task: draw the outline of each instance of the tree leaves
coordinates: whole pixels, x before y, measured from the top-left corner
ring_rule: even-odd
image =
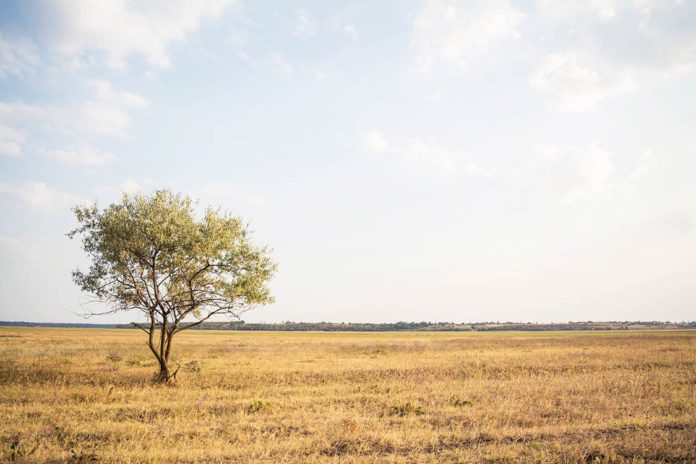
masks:
[[[75,270],[72,277],[82,290],[111,305],[113,311],[141,310],[159,325],[167,321],[172,333],[218,314],[235,317],[255,305],[271,303],[273,299],[267,285],[277,269],[266,248],[252,245],[246,225],[241,219],[215,209],[208,208],[198,220],[189,197],[166,190],[159,190],[150,195],[124,195],[121,201],[100,210],[97,205],[74,207],[74,213],[79,225],[67,235],[81,238],[83,248],[93,261],[88,271]],[[196,320],[188,324],[181,324],[187,317]]]

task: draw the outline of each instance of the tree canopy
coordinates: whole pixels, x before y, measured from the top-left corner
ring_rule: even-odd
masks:
[[[236,318],[243,312],[257,305],[271,303],[273,299],[267,284],[277,270],[267,248],[254,246],[250,240],[248,226],[239,218],[210,207],[197,219],[190,197],[160,189],[151,195],[124,195],[121,201],[102,209],[96,204],[74,207],[79,226],[67,234],[71,238],[80,235],[83,249],[93,261],[86,272],[78,269],[73,272],[73,279],[80,288],[110,306],[107,312],[138,311],[146,316],[146,323],[135,324],[148,334],[148,345],[160,364],[160,380],[170,379],[168,364],[173,336],[181,330],[195,326],[219,314]]]

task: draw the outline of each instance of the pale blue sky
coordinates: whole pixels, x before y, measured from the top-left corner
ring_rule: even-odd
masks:
[[[74,225],[68,206],[82,200],[116,201],[122,192],[168,187],[238,213],[251,223],[257,241],[271,245],[280,270],[272,285],[278,303],[246,314],[246,321],[357,321],[442,320],[451,321],[696,320],[696,2],[659,0],[399,1],[382,2],[98,1],[4,1],[0,6],[0,124],[0,320],[75,321],[84,298],[70,280],[70,269],[87,263],[78,246],[63,235]],[[133,314],[92,321],[132,321]]]

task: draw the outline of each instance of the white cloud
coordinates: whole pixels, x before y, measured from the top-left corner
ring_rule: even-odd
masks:
[[[286,77],[291,77],[294,73],[294,69],[293,65],[289,62],[279,53],[273,53],[268,59],[268,66],[276,72]]]
[[[137,182],[132,179],[127,179],[127,180],[123,182],[120,186],[120,191],[123,193],[131,194],[136,193],[142,190],[142,188]]]
[[[112,135],[127,138],[131,137],[128,132],[131,121],[130,115],[122,108],[107,102],[87,102],[76,106],[60,108],[67,118],[79,122],[80,126],[74,126],[94,133],[104,135]]]
[[[343,32],[348,36],[353,39],[357,38],[359,34],[357,29],[354,25],[350,24],[345,24],[343,27]]]
[[[22,146],[25,138],[23,133],[9,127],[0,124],[0,154],[16,157],[21,155],[22,151]]]
[[[415,55],[416,65],[420,70],[426,71],[442,63],[461,67],[466,65],[471,61],[487,54],[498,44],[506,40],[518,38],[517,27],[525,16],[506,0],[447,1],[441,0],[426,0],[422,8],[415,19],[413,26],[412,47]]]
[[[579,15],[588,15],[595,16],[603,20],[610,20],[617,15],[618,0],[536,0],[537,9],[543,14],[551,15],[558,18],[569,17],[576,17]]]
[[[376,153],[383,153],[389,148],[389,144],[385,136],[381,131],[372,130],[364,133],[361,137],[361,141],[364,148],[371,152]]]
[[[131,123],[130,110],[148,105],[146,98],[134,93],[115,90],[107,80],[92,80],[87,83],[94,93],[94,97],[79,102],[61,106],[41,104],[28,104],[20,101],[10,102],[0,102],[0,153],[18,157],[26,140],[31,143],[40,153],[67,163],[97,166],[102,164],[113,156],[106,153],[99,153],[88,147],[83,140],[86,134],[98,136],[113,136],[130,139],[129,129]],[[58,138],[63,145],[66,138],[73,146],[63,149],[50,148],[52,138]]]
[[[546,184],[560,197],[561,201],[569,203],[602,195],[617,188],[620,184],[611,182],[612,175],[616,172],[612,152],[603,146],[597,143],[588,145],[566,148],[555,146],[539,146],[535,148],[536,161],[532,170],[534,174],[541,174],[545,179]]]
[[[11,40],[5,37],[0,30],[0,78],[4,78],[13,75],[13,76],[22,77],[33,71],[40,61],[34,43],[29,40],[20,38]]]
[[[571,156],[566,158],[568,165],[566,168],[571,176],[568,183],[564,182],[567,188],[570,186],[570,198],[589,196],[596,194],[603,193],[606,187],[610,175],[616,170],[612,158],[612,152],[598,145],[595,144],[571,150]],[[574,180],[576,184],[571,187]]]
[[[295,11],[294,16],[294,21],[293,30],[295,34],[300,36],[311,37],[315,35],[316,31],[313,16],[308,10],[302,8]]]
[[[125,106],[136,107],[144,107],[148,105],[148,101],[141,95],[124,91],[118,91],[114,90],[110,82],[105,80],[96,79],[88,82],[89,86],[94,89],[96,96],[101,99],[106,101]]]
[[[655,158],[653,155],[652,150],[647,149],[639,159],[636,165],[629,175],[629,179],[634,180],[638,180],[643,178],[647,176],[654,169],[656,162]]]
[[[696,73],[696,29],[690,26],[696,19],[696,3],[643,0],[622,1],[600,0],[586,1],[572,0],[556,1],[538,0],[537,5],[541,14],[540,23],[567,32],[563,34],[554,33],[555,49],[541,58],[530,79],[531,86],[548,97],[555,108],[580,112],[591,109],[604,100],[664,83],[672,78]]]
[[[663,223],[667,226],[675,230],[686,233],[696,230],[696,202],[688,207],[678,210],[673,211],[662,218]]]
[[[315,68],[311,73],[311,78],[316,82],[323,82],[327,77],[326,73],[320,68]]]
[[[128,137],[128,129],[130,125],[130,117],[122,108],[109,102],[97,101],[86,101],[81,103],[63,106],[59,106],[39,104],[28,104],[21,102],[6,103],[0,101],[0,122],[16,127],[22,127],[29,133],[43,132],[53,134],[80,134],[86,132],[102,135],[112,135],[124,137]]]
[[[67,193],[59,191],[42,182],[27,181],[20,185],[11,185],[0,181],[0,195],[13,202],[17,202],[24,206],[36,209],[50,211],[56,211],[65,210],[79,203],[84,203],[84,200],[77,196]]]
[[[88,166],[95,167],[104,165],[108,161],[115,157],[110,153],[97,151],[93,148],[84,142],[80,142],[79,144],[62,149],[44,149],[40,150],[41,155],[54,159],[66,164]]]
[[[613,67],[608,63],[600,63],[598,57],[590,53],[582,54],[571,52],[570,53],[550,54],[541,60],[536,70],[530,79],[530,84],[534,89],[547,95],[555,106],[559,108],[574,111],[582,111],[594,108],[597,103],[605,99],[619,94],[636,90],[639,86],[634,74],[627,69]]]
[[[372,153],[394,157],[419,174],[428,175],[467,176],[480,174],[479,168],[473,163],[466,161],[464,154],[460,151],[448,148],[433,140],[425,140],[418,138],[389,138],[379,131],[373,130],[361,134],[360,141],[363,148]]]
[[[44,21],[42,27],[46,44],[59,54],[92,60],[97,59],[112,67],[123,67],[132,55],[141,55],[151,66],[166,67],[170,64],[169,48],[172,42],[184,40],[190,33],[198,29],[203,20],[220,17],[228,8],[236,4],[233,0],[162,0],[143,3],[124,0],[103,1],[55,0],[43,0],[40,7]]]

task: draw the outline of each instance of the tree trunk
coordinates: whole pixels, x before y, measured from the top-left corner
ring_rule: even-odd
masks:
[[[171,378],[171,377],[168,366],[166,360],[160,360],[160,370],[158,374],[157,375],[156,380],[161,383],[168,383]]]
[[[165,344],[160,346],[159,355],[153,347],[153,352],[158,360],[160,366],[160,370],[156,377],[156,381],[163,383],[167,383],[176,378],[178,367],[172,373],[169,368],[169,359],[171,347],[171,343],[173,336],[173,332],[164,332],[164,329],[162,332],[161,343]]]
[[[157,381],[163,383],[169,382],[171,377],[168,366],[168,352],[166,354],[168,330],[168,322],[166,313],[162,315],[162,324],[160,330],[159,353],[157,357],[160,365],[160,371],[157,377]]]

